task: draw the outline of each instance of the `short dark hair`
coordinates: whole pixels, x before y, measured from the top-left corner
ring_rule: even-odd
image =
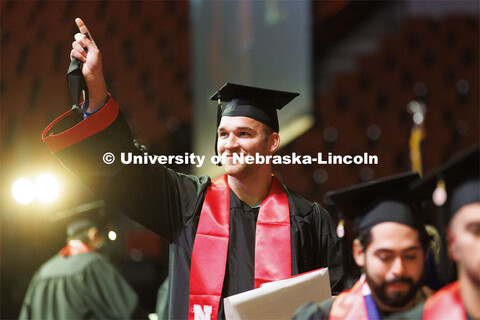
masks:
[[[265,130],[264,129],[265,137],[265,141],[267,141],[269,136],[275,132],[272,128],[266,125],[264,126]]]
[[[418,231],[418,237],[423,250],[426,253],[430,245],[432,239],[430,235],[428,233],[424,225],[413,228]],[[373,226],[358,231],[357,239],[359,240],[363,250],[365,250],[371,242],[372,240],[371,230]]]

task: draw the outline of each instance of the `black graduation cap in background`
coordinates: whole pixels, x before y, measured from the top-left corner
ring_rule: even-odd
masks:
[[[446,230],[450,220],[457,211],[459,209],[466,204],[480,201],[479,174],[479,146],[475,145],[448,160],[423,176],[423,179],[414,183],[412,187],[412,192],[420,199],[432,202],[437,206],[436,211],[437,225],[440,235],[441,242],[440,261],[439,267],[441,278],[449,282],[457,280],[457,273],[455,269],[455,265],[448,257],[446,238],[447,231]]]
[[[480,164],[480,146],[474,145],[444,163],[430,172],[426,174],[422,180],[417,182],[413,186],[413,192],[419,197],[426,199],[431,199],[436,206],[441,207],[448,206],[448,210],[443,210],[444,213],[448,215],[446,222],[464,205],[476,202],[480,202],[480,182],[479,178]]]
[[[217,129],[222,116],[242,116],[254,119],[272,128],[275,132],[279,132],[279,125],[277,111],[281,109],[300,94],[298,93],[281,91],[241,85],[230,83],[225,83],[209,100],[218,101],[217,118]],[[227,102],[226,108],[222,108],[220,101]],[[215,154],[217,154],[217,144],[218,134],[215,143]]]
[[[108,230],[108,217],[105,203],[103,200],[99,200],[80,205],[71,209],[59,212],[55,214],[51,217],[52,222],[65,226],[67,237],[70,237],[84,230],[95,227],[102,233],[106,234]]]
[[[398,222],[412,227],[418,229],[423,226],[422,220],[423,216],[411,194],[409,188],[412,183],[420,178],[417,172],[407,172],[368,182],[362,183],[352,186],[328,192],[326,196],[330,198],[340,210],[341,216],[354,221],[353,230],[357,232],[383,222]]]

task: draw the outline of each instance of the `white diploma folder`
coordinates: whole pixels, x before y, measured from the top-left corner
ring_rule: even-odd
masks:
[[[303,305],[309,302],[321,302],[331,298],[331,293],[328,269],[323,268],[283,280],[266,283],[259,288],[248,291],[225,298],[224,303],[226,320],[253,319],[291,319],[296,310]]]

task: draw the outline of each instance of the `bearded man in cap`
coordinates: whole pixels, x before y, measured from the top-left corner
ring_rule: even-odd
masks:
[[[356,235],[353,245],[353,256],[356,263],[363,271],[361,278],[351,288],[333,299],[317,304],[310,303],[297,310],[294,319],[384,319],[392,316],[397,312],[409,309],[425,299],[427,294],[422,291],[427,250],[430,239],[422,221],[422,214],[416,202],[408,191],[409,185],[420,178],[417,173],[405,173],[369,182],[326,193],[340,210],[343,216],[354,221],[353,229]]]
[[[212,181],[206,176],[197,177],[178,173],[161,165],[128,166],[117,163],[105,165],[102,160],[103,154],[108,151],[116,155],[126,152],[139,154],[124,118],[113,98],[108,94],[102,72],[100,51],[93,40],[85,35],[89,31],[81,19],[76,19],[80,32],[76,34],[71,56],[84,64],[82,69],[89,95],[84,113],[71,110],[53,122],[44,132],[43,139],[62,163],[103,199],[170,242],[169,305],[169,317],[177,319],[215,319],[224,317],[223,298],[258,287],[263,283],[287,278],[293,275],[323,267],[328,267],[333,293],[338,292],[343,272],[341,261],[341,249],[328,213],[318,204],[309,202],[285,187],[272,174],[271,163],[257,164],[235,163],[234,155],[271,155],[279,146],[277,111],[299,94],[230,84],[226,84],[211,99],[228,102],[225,108],[218,111],[216,151],[226,159],[224,166],[227,174]]]

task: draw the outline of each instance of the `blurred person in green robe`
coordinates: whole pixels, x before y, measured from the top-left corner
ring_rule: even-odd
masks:
[[[76,214],[68,219],[67,232],[67,245],[40,267],[31,280],[20,311],[19,319],[114,319],[147,318],[147,315],[142,313],[137,295],[120,273],[108,260],[106,256],[98,251],[107,243],[107,222],[97,210],[93,212],[84,212]]]

